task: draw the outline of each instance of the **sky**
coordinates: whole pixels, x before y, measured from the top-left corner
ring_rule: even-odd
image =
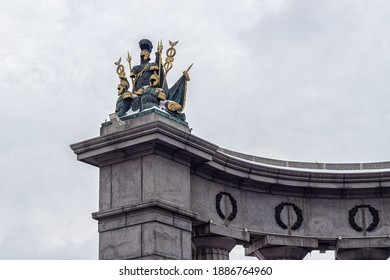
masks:
[[[172,0],[128,1],[2,0],[0,12],[0,112],[1,116],[0,165],[0,259],[97,259],[97,222],[90,217],[98,209],[98,168],[78,162],[68,145],[98,136],[100,125],[115,108],[118,79],[114,63],[120,56],[124,62],[128,50],[133,57],[133,65],[139,61],[139,39],[148,38],[155,44],[162,38],[165,50],[169,47],[168,40],[179,41],[173,67],[166,80],[172,85],[190,64],[195,63],[190,72],[185,113],[193,134],[227,149],[269,158],[297,161],[322,162],[370,162],[390,160],[389,131],[385,126],[390,120],[389,100],[390,78],[390,2],[386,0],[367,1],[359,0],[318,1],[296,0],[202,0],[192,1]],[[234,250],[233,258],[240,258],[241,251]]]

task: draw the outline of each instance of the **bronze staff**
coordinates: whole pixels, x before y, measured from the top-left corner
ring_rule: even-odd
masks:
[[[166,61],[163,66],[164,66],[165,72],[166,72],[165,75],[162,87],[163,89],[166,81],[166,77],[168,73],[172,68],[173,65],[172,64],[174,60],[174,56],[176,55],[176,49],[174,48],[175,46],[179,41],[174,42],[170,41],[169,42],[169,43],[171,47],[167,49],[166,53],[167,57],[166,56]]]
[[[132,58],[129,53],[130,52],[126,52],[128,53],[128,56],[126,60],[127,60],[129,64],[130,72],[131,74],[131,68],[132,70],[131,63]],[[134,89],[135,85],[134,77],[131,77],[133,89]]]

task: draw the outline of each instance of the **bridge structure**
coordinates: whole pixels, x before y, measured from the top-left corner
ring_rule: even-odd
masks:
[[[103,122],[100,131],[100,136],[70,145],[78,160],[99,168],[99,210],[91,215],[98,222],[99,242],[99,259],[196,259],[203,260],[228,259],[230,251],[237,245],[244,245],[246,256],[255,256],[259,259],[302,259],[313,250],[335,250],[335,259],[387,259],[390,255],[390,162],[334,164],[285,161],[252,156],[224,149],[192,134],[186,122],[180,121],[157,109],[153,109],[125,117],[119,123]]]

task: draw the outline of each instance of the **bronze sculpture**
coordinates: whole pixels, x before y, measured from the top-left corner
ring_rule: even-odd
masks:
[[[183,112],[186,100],[186,93],[187,83],[190,79],[188,72],[191,69],[192,65],[188,68],[173,86],[169,89],[166,77],[168,73],[172,68],[176,51],[175,47],[178,42],[169,41],[170,46],[166,52],[165,64],[162,63],[162,52],[163,48],[162,41],[158,42],[157,47],[155,62],[151,62],[150,55],[154,46],[149,39],[143,39],[139,41],[140,53],[140,64],[131,68],[131,61],[132,57],[128,54],[128,59],[130,70],[130,77],[132,81],[132,90],[129,91],[130,85],[125,74],[124,67],[121,63],[121,58],[116,62],[117,68],[117,73],[119,76],[120,82],[118,86],[118,96],[115,113],[120,117],[130,114],[134,114],[151,108],[156,107],[177,118],[182,121],[187,120]]]

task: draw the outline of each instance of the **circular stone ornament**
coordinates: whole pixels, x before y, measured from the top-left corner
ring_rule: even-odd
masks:
[[[230,221],[234,220],[237,214],[237,202],[233,196],[230,193],[226,192],[221,192],[216,195],[216,209],[218,214],[221,219],[225,220],[226,218],[226,217],[222,211],[221,208],[221,201],[224,195],[228,196],[232,206],[232,211],[228,217],[227,218],[228,221]]]
[[[349,222],[352,228],[358,232],[362,232],[363,228],[359,226],[356,222],[355,218],[357,213],[360,208],[368,208],[368,209],[371,214],[373,218],[373,220],[370,224],[366,229],[367,232],[370,232],[374,230],[378,225],[380,220],[379,215],[379,211],[375,208],[370,205],[361,204],[354,207],[349,211]]]
[[[275,218],[277,223],[282,229],[286,230],[289,228],[288,227],[281,219],[281,213],[285,205],[286,206],[291,206],[293,209],[297,217],[297,221],[292,225],[291,230],[296,230],[300,228],[302,224],[303,220],[303,213],[302,209],[297,206],[296,204],[292,203],[280,203],[279,205],[275,207]]]

